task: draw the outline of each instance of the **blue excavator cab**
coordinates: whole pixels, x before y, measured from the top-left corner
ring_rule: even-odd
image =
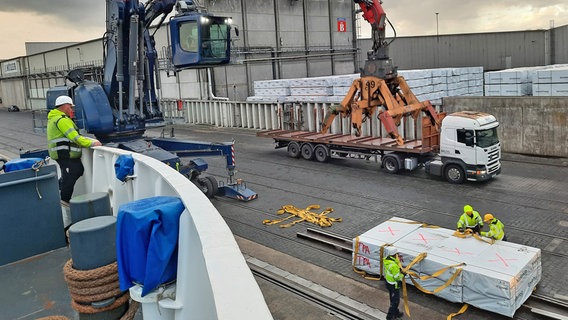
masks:
[[[170,20],[170,32],[172,43],[172,62],[176,69],[201,68],[208,66],[228,64],[230,61],[230,39],[231,19],[227,17],[215,16],[206,13],[196,12],[192,12],[181,16],[176,16]]]

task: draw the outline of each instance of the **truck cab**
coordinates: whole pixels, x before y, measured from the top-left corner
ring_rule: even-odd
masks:
[[[460,183],[465,179],[473,181],[483,181],[488,180],[501,172],[500,153],[500,143],[497,132],[498,122],[494,116],[486,113],[470,111],[461,111],[449,115],[444,118],[442,122],[440,138],[440,155],[443,166],[442,171],[449,182]]]

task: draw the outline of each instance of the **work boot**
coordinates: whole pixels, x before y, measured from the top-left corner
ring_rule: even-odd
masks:
[[[404,316],[404,313],[400,311],[397,311],[397,313],[395,317],[400,319],[401,318]]]

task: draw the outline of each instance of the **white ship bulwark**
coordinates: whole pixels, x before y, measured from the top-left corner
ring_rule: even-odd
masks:
[[[175,284],[175,293],[166,295],[170,298],[162,298],[158,295],[152,295],[160,298],[152,302],[152,306],[162,311],[149,316],[143,316],[145,320],[165,319],[273,319],[261,291],[248,266],[228,226],[206,196],[189,180],[167,165],[155,159],[143,155],[109,147],[98,147],[84,150],[82,158],[86,173],[77,182],[73,196],[104,192],[108,193],[113,214],[115,217],[121,205],[137,200],[160,196],[178,197],[186,207],[179,220],[178,258],[177,277]],[[134,160],[133,175],[123,182],[116,178],[115,163],[120,155],[131,155]],[[54,165],[48,165],[49,177],[57,179]],[[42,194],[45,203],[47,192],[54,190],[40,187],[38,192]],[[56,201],[50,201],[60,212],[58,196],[55,188]],[[63,226],[59,220],[58,232],[51,232],[63,236]],[[131,292],[134,299],[136,292],[134,288]]]

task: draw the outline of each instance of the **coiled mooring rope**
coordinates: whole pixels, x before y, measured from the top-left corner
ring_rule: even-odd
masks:
[[[72,267],[72,259],[69,259],[63,268],[65,281],[67,282],[72,301],[71,302],[73,309],[81,313],[90,314],[102,312],[115,309],[130,301],[130,296],[128,291],[122,292],[119,287],[118,276],[118,267],[116,262],[97,268],[89,270],[77,270]],[[138,302],[131,301],[128,310],[121,318],[121,320],[133,320],[139,305]],[[92,303],[107,300],[112,298],[116,298],[112,304],[100,308],[96,308],[90,305]]]

